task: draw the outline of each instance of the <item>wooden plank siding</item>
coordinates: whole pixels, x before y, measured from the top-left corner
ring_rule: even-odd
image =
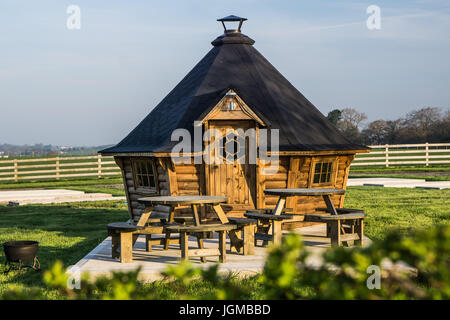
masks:
[[[125,175],[124,181],[125,183],[125,190],[129,204],[129,210],[132,210],[130,215],[136,222],[144,211],[145,207],[136,200],[140,198],[153,195],[170,195],[169,175],[166,167],[164,163],[164,159],[155,160],[155,165],[157,173],[158,192],[149,193],[136,190],[133,178],[132,166],[130,158],[124,157],[122,159],[123,167],[123,171]],[[163,211],[168,211],[163,208],[157,208]]]

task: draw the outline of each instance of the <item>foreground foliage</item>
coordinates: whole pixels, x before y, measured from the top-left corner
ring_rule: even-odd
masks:
[[[293,234],[287,236],[281,246],[271,248],[262,274],[251,279],[257,285],[261,295],[257,298],[271,299],[450,299],[450,226],[439,226],[426,231],[418,231],[408,235],[393,233],[365,248],[333,248],[326,251],[323,256],[323,266],[318,268],[311,267],[307,262],[308,254],[299,235]],[[70,299],[156,299],[161,298],[159,287],[162,282],[155,282],[149,285],[138,281],[140,269],[126,273],[121,272],[113,273],[111,277],[103,277],[91,282],[87,276],[82,279],[80,289],[69,289],[67,285],[69,276],[65,271],[61,262],[57,262],[53,267],[44,274],[44,280],[47,285],[58,290],[64,296]],[[249,279],[241,280],[230,274],[224,276],[219,273],[219,264],[205,269],[194,267],[190,262],[184,262],[174,266],[169,266],[163,274],[166,278],[165,282],[177,288],[179,299],[247,299],[255,288],[248,285]],[[3,298],[40,298],[38,292],[13,290],[4,293]],[[377,280],[371,281],[373,266],[380,267],[382,277],[377,289]],[[195,282],[203,282],[209,285],[210,291],[190,290]],[[383,268],[383,264],[388,260],[394,265],[390,268]],[[413,268],[395,268],[400,264],[406,264]],[[370,284],[374,284],[375,288],[370,289]]]

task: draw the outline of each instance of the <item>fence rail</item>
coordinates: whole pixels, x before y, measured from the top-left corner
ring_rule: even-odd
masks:
[[[90,177],[119,176],[121,172],[112,157],[103,157],[100,155],[92,156],[57,157],[49,158],[9,159],[6,160],[0,159],[0,181],[14,181],[27,180],[50,179]],[[358,154],[351,166],[384,166],[386,167],[398,165],[423,165],[427,166],[435,164],[450,164],[450,143],[427,143],[423,144],[373,145],[370,153],[366,154]]]
[[[427,166],[435,164],[450,164],[450,143],[427,143],[423,144],[409,144],[387,145],[374,145],[369,147],[373,149],[367,154],[358,154],[351,166],[384,166],[386,167],[398,165],[423,165]]]
[[[96,176],[100,178],[104,176],[113,176],[121,174],[119,167],[116,164],[112,157],[103,157],[99,154],[94,156],[84,156],[64,157],[42,158],[16,159],[0,160],[0,181],[14,181],[25,180],[48,179],[54,179],[78,177],[92,177]]]

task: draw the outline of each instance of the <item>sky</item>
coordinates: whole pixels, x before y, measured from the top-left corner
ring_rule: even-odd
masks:
[[[174,87],[212,47],[210,42],[224,31],[216,19],[232,14],[247,17],[241,31],[256,41],[255,47],[301,92],[325,115],[332,109],[350,107],[367,114],[369,121],[398,118],[413,110],[428,106],[450,108],[450,3],[446,0],[347,1],[251,0],[116,1],[112,0],[42,0],[38,1],[0,0],[0,143],[21,144],[39,143],[70,146],[115,144],[127,135]],[[366,21],[370,15],[366,11],[369,5],[378,5],[381,15],[381,30],[368,30]],[[71,5],[79,6],[81,14],[81,29],[67,29],[67,8]]]

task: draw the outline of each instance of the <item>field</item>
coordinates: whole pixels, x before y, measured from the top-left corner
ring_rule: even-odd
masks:
[[[11,182],[28,181],[48,179],[78,179],[81,177],[96,177],[100,178],[105,177],[116,177],[120,176],[120,171],[113,158],[114,157],[103,157],[100,155],[91,155],[89,156],[56,156],[49,158],[39,158],[27,157],[0,159],[0,181],[5,182]]]
[[[106,236],[106,223],[114,221],[122,221],[127,219],[127,208],[123,201],[72,203],[64,205],[32,205],[16,207],[0,206],[0,243],[17,238],[40,241],[39,257],[44,271],[57,259],[62,260],[65,266],[74,264],[103,240]],[[368,187],[349,187],[346,197],[346,207],[364,208],[368,214],[366,226],[366,234],[373,239],[382,239],[388,230],[396,229],[400,232],[406,233],[413,229],[424,228],[438,224],[450,224],[450,190],[423,190]],[[8,289],[19,287],[40,291],[45,299],[57,299],[62,298],[57,291],[46,288],[41,280],[42,272],[26,271],[20,276],[13,272],[8,275],[0,274],[0,296]],[[161,299],[173,299],[179,297],[176,286],[161,282],[156,282],[149,285]],[[102,182],[101,186],[97,184],[85,185],[77,184],[72,188],[90,192],[99,190],[110,193],[123,194],[123,190],[117,188],[111,184],[107,185]],[[254,288],[249,296],[242,299],[259,299],[258,282],[254,279],[239,280],[246,286]],[[189,290],[207,292],[212,289],[209,284],[194,282],[189,286]],[[0,255],[1,264],[5,260],[1,250]],[[60,187],[69,187],[61,180]]]
[[[351,167],[349,177],[352,178],[373,178],[378,177],[395,178],[418,179],[424,179],[428,181],[450,181],[450,166],[446,165],[435,165],[426,167],[422,165],[400,165],[386,168],[382,166],[363,166]]]

